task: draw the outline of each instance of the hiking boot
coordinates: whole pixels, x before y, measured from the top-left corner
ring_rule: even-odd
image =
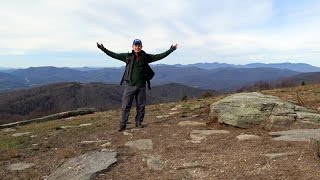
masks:
[[[136,127],[139,128],[143,128],[144,126],[140,123],[136,123]]]
[[[118,131],[120,132],[126,130],[126,126],[120,126],[119,130]]]

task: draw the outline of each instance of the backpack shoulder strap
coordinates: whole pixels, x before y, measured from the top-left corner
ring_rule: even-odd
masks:
[[[150,80],[145,81],[147,82],[147,86],[150,91],[151,89],[151,84]]]
[[[125,74],[129,65],[134,59],[134,54],[133,53],[129,53],[127,58],[126,59],[126,63],[125,70],[122,77],[120,84],[121,86],[123,84],[124,80]]]
[[[152,79],[155,74],[154,71],[153,71],[148,63],[145,63],[145,69],[144,69],[146,72],[145,71],[146,75],[145,73],[146,78],[147,86],[148,84],[148,89],[151,90],[151,84],[150,80]]]

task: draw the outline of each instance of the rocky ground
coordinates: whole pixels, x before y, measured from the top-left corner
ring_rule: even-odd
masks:
[[[278,139],[281,135],[272,133],[272,130],[257,127],[245,129],[237,128],[229,125],[219,124],[215,118],[209,116],[210,110],[210,105],[223,97],[210,97],[212,98],[190,100],[186,102],[180,102],[148,106],[146,110],[145,124],[147,127],[140,129],[134,128],[134,123],[129,124],[126,132],[117,132],[119,111],[98,112],[94,114],[74,117],[60,120],[26,125],[0,130],[0,179],[69,179],[73,177],[100,179],[291,179],[320,179],[320,161],[308,147],[309,141],[290,141]],[[314,101],[320,98],[319,85],[303,87],[299,99],[306,105],[315,110],[320,106],[319,101]],[[298,89],[288,89],[263,92],[265,94],[277,95],[283,99],[294,101],[298,101],[296,93]],[[135,111],[131,113],[130,121],[133,122]]]

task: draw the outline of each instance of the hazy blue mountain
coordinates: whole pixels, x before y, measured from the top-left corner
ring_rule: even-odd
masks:
[[[221,91],[230,91],[236,89],[245,85],[251,84],[257,81],[270,81],[299,74],[299,72],[288,70],[284,70],[272,68],[231,68],[205,69],[198,68],[192,67],[179,68],[172,66],[161,66],[153,68],[156,73],[156,75],[152,81],[155,84],[161,84],[173,82],[189,85],[190,86],[216,90]]]
[[[124,69],[125,68],[103,68],[105,69],[101,69],[92,71],[88,71],[86,75],[86,79],[82,82],[101,82],[108,83],[119,84],[123,75]]]
[[[257,63],[251,63],[253,64],[249,64],[245,65],[245,67],[250,68],[265,67],[276,68],[283,69],[287,69],[300,72],[320,72],[320,67],[318,67],[303,63],[273,63],[269,64]]]
[[[0,67],[0,71],[4,70],[8,70],[12,68]]]
[[[86,67],[81,67],[69,68],[72,69],[82,71],[90,71],[104,69],[104,67],[90,67],[84,66]],[[66,68],[68,68],[67,66]]]
[[[32,67],[25,69],[19,69],[12,72],[10,73],[12,74],[27,80],[29,85],[38,85],[54,83],[61,82],[65,82],[76,81],[81,82],[87,77],[85,76],[87,72],[84,72],[67,68],[60,68],[48,66],[44,66],[46,67]]]
[[[236,68],[271,68],[286,69],[295,71],[300,72],[320,72],[320,67],[318,67],[303,63],[272,63],[268,64],[262,63],[254,63],[243,65],[238,65],[223,63],[219,63],[216,62],[212,63],[201,63],[191,64],[185,65],[177,64],[174,66],[181,67],[196,67],[204,69],[213,69],[229,67]]]
[[[156,74],[152,82],[153,85],[159,85],[169,83],[178,83],[201,88],[206,88],[222,91],[229,91],[254,82],[256,81],[277,79],[287,77],[298,74],[299,72],[284,69],[266,68],[230,68],[204,69],[196,67],[178,67],[170,65],[157,65],[152,67]],[[45,67],[31,67],[33,68],[21,69],[11,72],[11,74],[21,79],[25,80],[28,86],[41,85],[62,82],[100,82],[114,84],[119,84],[123,74],[124,68],[106,68],[97,70],[83,71],[67,68]]]
[[[15,70],[17,69],[12,68],[8,68],[0,67],[0,72],[9,73]]]
[[[213,62],[215,63],[199,63],[184,65],[180,64],[176,64],[173,66],[180,67],[197,67],[203,69],[213,69],[222,68],[231,67],[235,68],[239,67],[239,69],[241,65],[236,65],[224,63]]]
[[[0,72],[0,90],[8,90],[12,89],[21,88],[27,87],[27,84],[25,80],[24,79],[11,74]]]
[[[214,63],[197,63],[184,65],[180,64],[175,64],[174,66],[183,68],[186,67],[197,67],[203,69],[214,69],[230,67],[235,68],[261,68],[266,67],[270,68],[287,69],[299,72],[320,72],[320,67],[309,65],[311,64],[303,63],[292,63],[288,62],[280,63],[252,63],[244,65],[240,65],[224,63],[212,62]],[[66,67],[64,68],[69,69],[83,71],[92,71],[106,69],[103,67],[90,67],[84,66],[86,67],[73,67],[75,68]],[[0,72],[10,72],[15,70],[17,69],[13,68],[0,67]],[[169,66],[165,64],[155,64],[157,65],[152,65],[155,66]],[[122,68],[124,67],[119,67]],[[119,68],[114,68],[117,69]]]

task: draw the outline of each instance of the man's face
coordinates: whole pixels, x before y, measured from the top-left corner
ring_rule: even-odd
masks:
[[[139,53],[142,49],[142,45],[140,44],[134,44],[136,45],[132,45],[132,48],[135,53]]]

